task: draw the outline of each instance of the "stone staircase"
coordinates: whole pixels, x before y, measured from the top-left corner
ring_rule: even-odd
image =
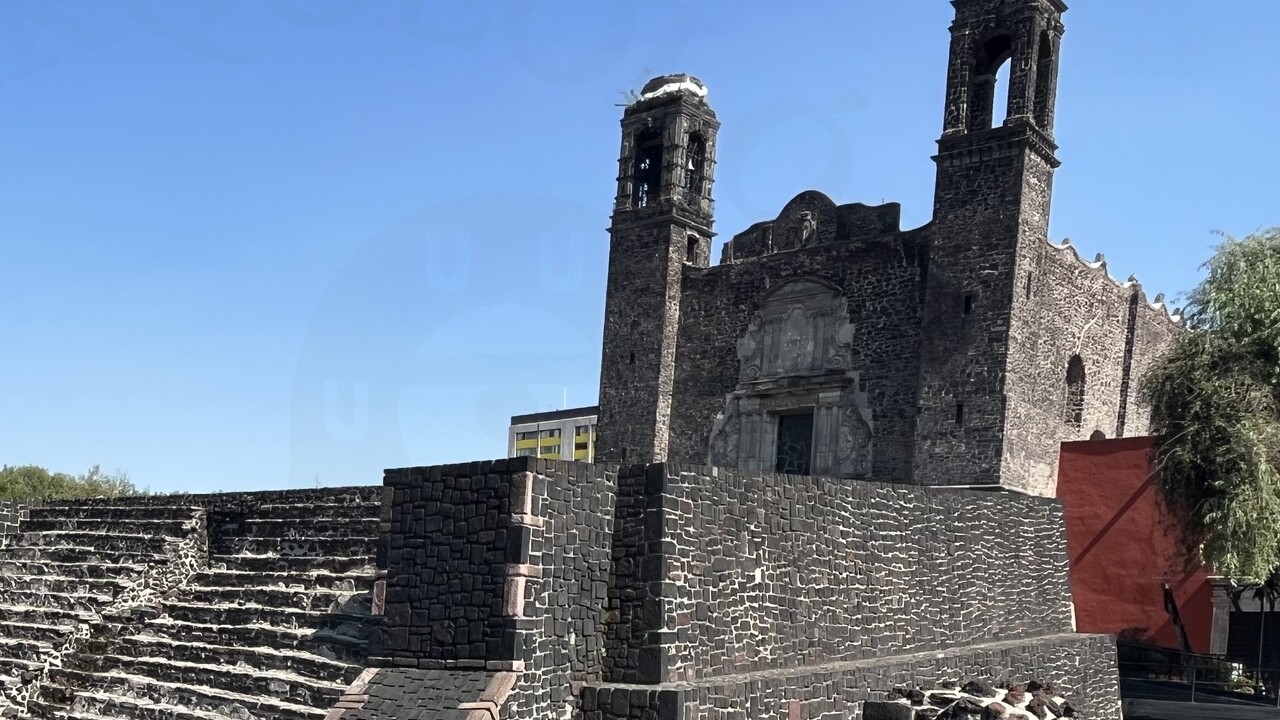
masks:
[[[50,505],[29,510],[29,517],[21,521],[18,532],[0,537],[0,684],[0,713],[7,717],[21,716],[48,678],[48,672],[70,654],[103,618],[155,600],[168,584],[187,578],[207,552],[203,510],[195,507],[167,507],[161,512],[146,509]]]
[[[370,616],[381,508],[380,487],[316,493],[264,493],[258,502],[240,500],[229,509],[205,498],[208,527],[207,561],[152,603],[132,609],[124,616],[107,611],[83,619],[90,632],[48,672],[35,700],[29,703],[30,717],[63,720],[101,720],[127,718],[194,720],[237,718],[244,720],[321,720],[363,668],[367,645],[379,622]],[[122,552],[152,550],[158,543],[141,530],[167,531],[175,517],[152,505],[133,508],[96,509],[116,532],[108,546]],[[104,586],[91,579],[83,592],[64,602],[72,611],[97,599]],[[56,511],[40,513],[63,532],[78,534],[82,526]],[[26,597],[39,583],[24,579],[4,595]],[[26,637],[3,626],[0,634],[20,652]],[[55,616],[35,618],[53,629]],[[29,641],[54,643],[39,636]]]

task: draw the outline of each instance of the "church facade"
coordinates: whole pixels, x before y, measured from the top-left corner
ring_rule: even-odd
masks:
[[[931,222],[915,229],[900,228],[900,205],[837,204],[819,191],[800,192],[775,218],[754,224],[727,241],[713,265],[713,183],[719,124],[701,80],[684,74],[654,78],[624,111],[617,191],[612,217],[597,439],[598,461],[627,463],[674,462],[929,485],[998,485],[1033,494],[1052,495],[1061,441],[1145,434],[1148,415],[1137,399],[1138,380],[1182,325],[1160,295],[1150,299],[1136,279],[1114,280],[1103,257],[1082,258],[1067,240],[1055,244],[1048,236],[1053,177],[1059,165],[1053,133],[1064,5],[1057,0],[956,0]],[[996,72],[1010,62],[1006,120],[993,126]]]

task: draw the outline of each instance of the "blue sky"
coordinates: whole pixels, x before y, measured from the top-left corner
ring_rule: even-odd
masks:
[[[902,202],[905,227],[929,220],[951,8],[944,0],[784,3],[759,1],[429,2],[422,0],[225,0],[4,1],[0,6],[0,331],[0,461],[77,472],[97,463],[156,490],[208,491],[376,483],[384,467],[501,457],[510,414],[595,402],[607,245],[623,92],[662,72],[692,72],[706,81],[721,122],[715,192],[720,240],[776,212],[801,189],[818,188],[840,202]],[[1137,274],[1151,293],[1189,290],[1220,229],[1238,235],[1280,222],[1279,61],[1273,47],[1280,6],[1268,0],[1233,0],[1214,13],[1195,3],[1078,0],[1067,16],[1056,133],[1061,148],[1051,232],[1089,253],[1105,252],[1114,276]]]

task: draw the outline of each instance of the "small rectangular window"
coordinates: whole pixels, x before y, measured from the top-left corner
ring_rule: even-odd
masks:
[[[964,402],[957,402],[955,408],[955,424],[958,426],[963,426],[964,422]]]
[[[559,438],[561,434],[561,430],[558,428],[541,430],[541,438]]]
[[[531,457],[536,456],[536,450],[533,448],[521,448],[516,451],[516,457]]]
[[[577,425],[575,428],[575,435],[579,436],[588,434],[591,426],[587,425]]]
[[[965,295],[963,301],[963,315],[971,315],[973,308],[973,295]]]
[[[545,457],[551,455],[558,456],[561,450],[561,446],[557,444],[558,445],[552,445],[544,446],[539,449],[539,455]]]
[[[536,431],[517,432],[516,439],[519,441],[535,440],[538,436],[538,432]]]

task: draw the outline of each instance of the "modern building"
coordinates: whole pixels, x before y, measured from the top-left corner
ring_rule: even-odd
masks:
[[[595,454],[597,405],[553,411],[513,416],[509,430],[508,457],[536,457],[549,460],[570,460],[593,463]]]

